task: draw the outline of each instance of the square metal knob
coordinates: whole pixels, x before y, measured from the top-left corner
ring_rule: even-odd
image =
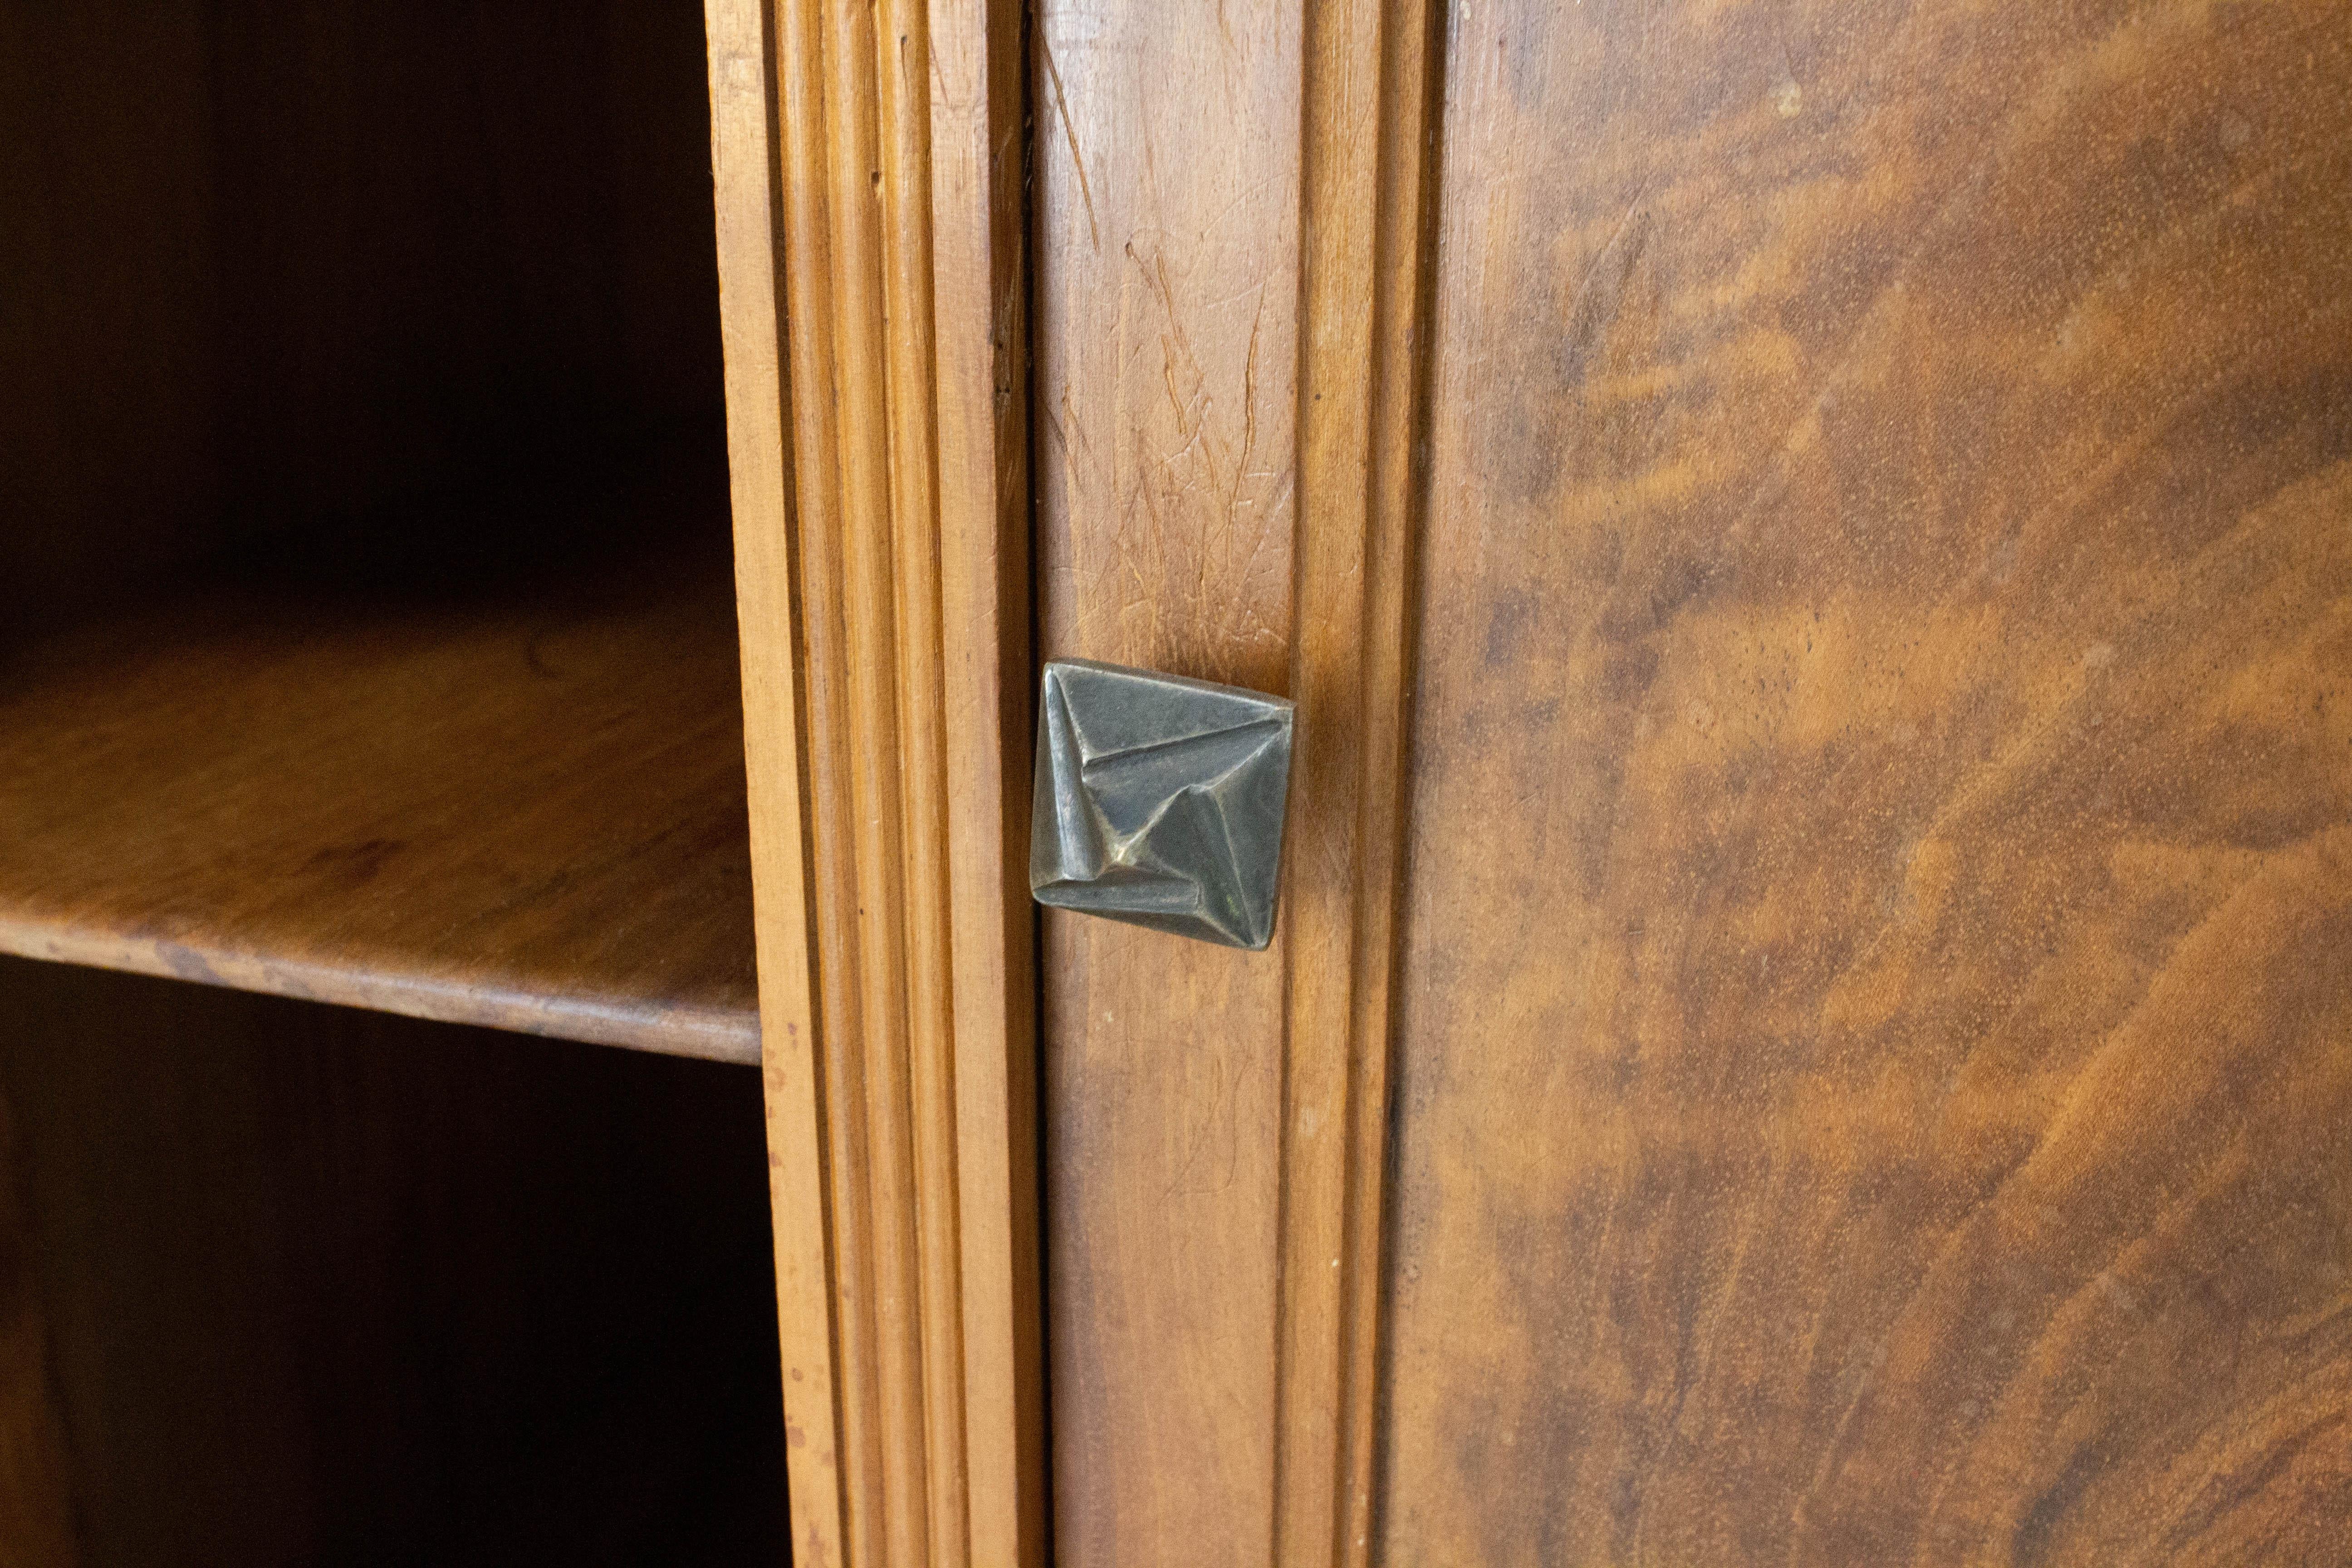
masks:
[[[1041,902],[1229,946],[1264,950],[1273,936],[1293,721],[1293,702],[1255,691],[1089,661],[1059,659],[1045,666],[1040,715],[1030,873],[1033,894]]]

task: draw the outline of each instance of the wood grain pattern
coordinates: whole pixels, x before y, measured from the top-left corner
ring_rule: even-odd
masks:
[[[1485,5],[1455,11],[1448,39],[1431,489],[1417,692],[1381,1550],[1393,1563],[2197,1563],[2338,1562],[2352,1526],[2352,32],[2341,4],[1787,4],[1732,6]]]
[[[45,644],[0,668],[0,951],[533,1032],[741,1061],[758,1057],[735,658],[723,581],[682,560],[621,581],[483,600],[194,592]]]
[[[1035,19],[1037,543],[1043,654],[1096,658],[1286,694],[1297,464],[1300,8],[1273,0],[1147,5],[1045,0]],[[1282,1007],[1282,961],[1048,910],[1043,923],[1046,1252],[1055,1552],[1064,1561],[1206,1567],[1264,1561],[1272,1529]]]
[[[1359,0],[1308,11],[1305,58],[1300,502],[1294,557],[1293,689],[1300,703],[1287,852],[1280,1324],[1276,1353],[1274,1563],[1365,1564],[1371,1544],[1387,1096],[1405,773],[1409,574],[1420,500],[1416,481],[1426,424],[1423,391],[1434,12],[1418,0]]]
[[[1288,692],[1302,702],[1278,957],[1267,964],[1104,923],[1049,916],[1046,981],[1058,1541],[1080,1561],[1340,1563],[1369,1552],[1392,922],[1403,770],[1406,618],[1423,319],[1432,11],[1415,3],[1318,8],[1045,6],[1040,15],[1040,521],[1048,649]]]
[[[796,1539],[809,1562],[887,1564],[1041,1563],[1043,1426],[1037,1324],[1027,905],[1005,883],[1026,811],[1024,429],[1013,389],[1020,374],[1019,11],[1004,6],[714,6],[710,10],[719,160],[730,380],[745,391],[735,435],[747,668],[762,669],[759,836],[763,919],[805,924],[815,943],[780,973],[777,1016],[813,1023],[810,1056],[770,1078],[775,1125],[821,1129],[822,1161],[778,1175],[778,1238],[792,1417],[824,1486],[796,1499]],[[790,452],[791,506],[771,479]],[[822,1361],[823,1390],[791,1381]]]

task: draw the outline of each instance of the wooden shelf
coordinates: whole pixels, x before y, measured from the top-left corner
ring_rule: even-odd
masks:
[[[0,663],[0,951],[455,1021],[713,1058],[755,1062],[759,1053],[735,616],[726,574],[659,567],[557,590],[504,588],[455,600],[229,588],[192,592],[74,632]]]

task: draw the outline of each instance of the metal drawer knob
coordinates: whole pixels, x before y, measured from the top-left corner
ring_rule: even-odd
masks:
[[[1058,659],[1045,666],[1040,714],[1030,874],[1033,895],[1041,902],[1229,946],[1264,950],[1274,931],[1294,709],[1292,701],[1257,692],[1091,661]]]

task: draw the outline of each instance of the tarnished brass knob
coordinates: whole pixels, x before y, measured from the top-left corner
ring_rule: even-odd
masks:
[[[1274,931],[1294,705],[1282,697],[1079,659],[1047,663],[1041,700],[1030,882],[1038,901],[1225,945],[1264,950]]]

